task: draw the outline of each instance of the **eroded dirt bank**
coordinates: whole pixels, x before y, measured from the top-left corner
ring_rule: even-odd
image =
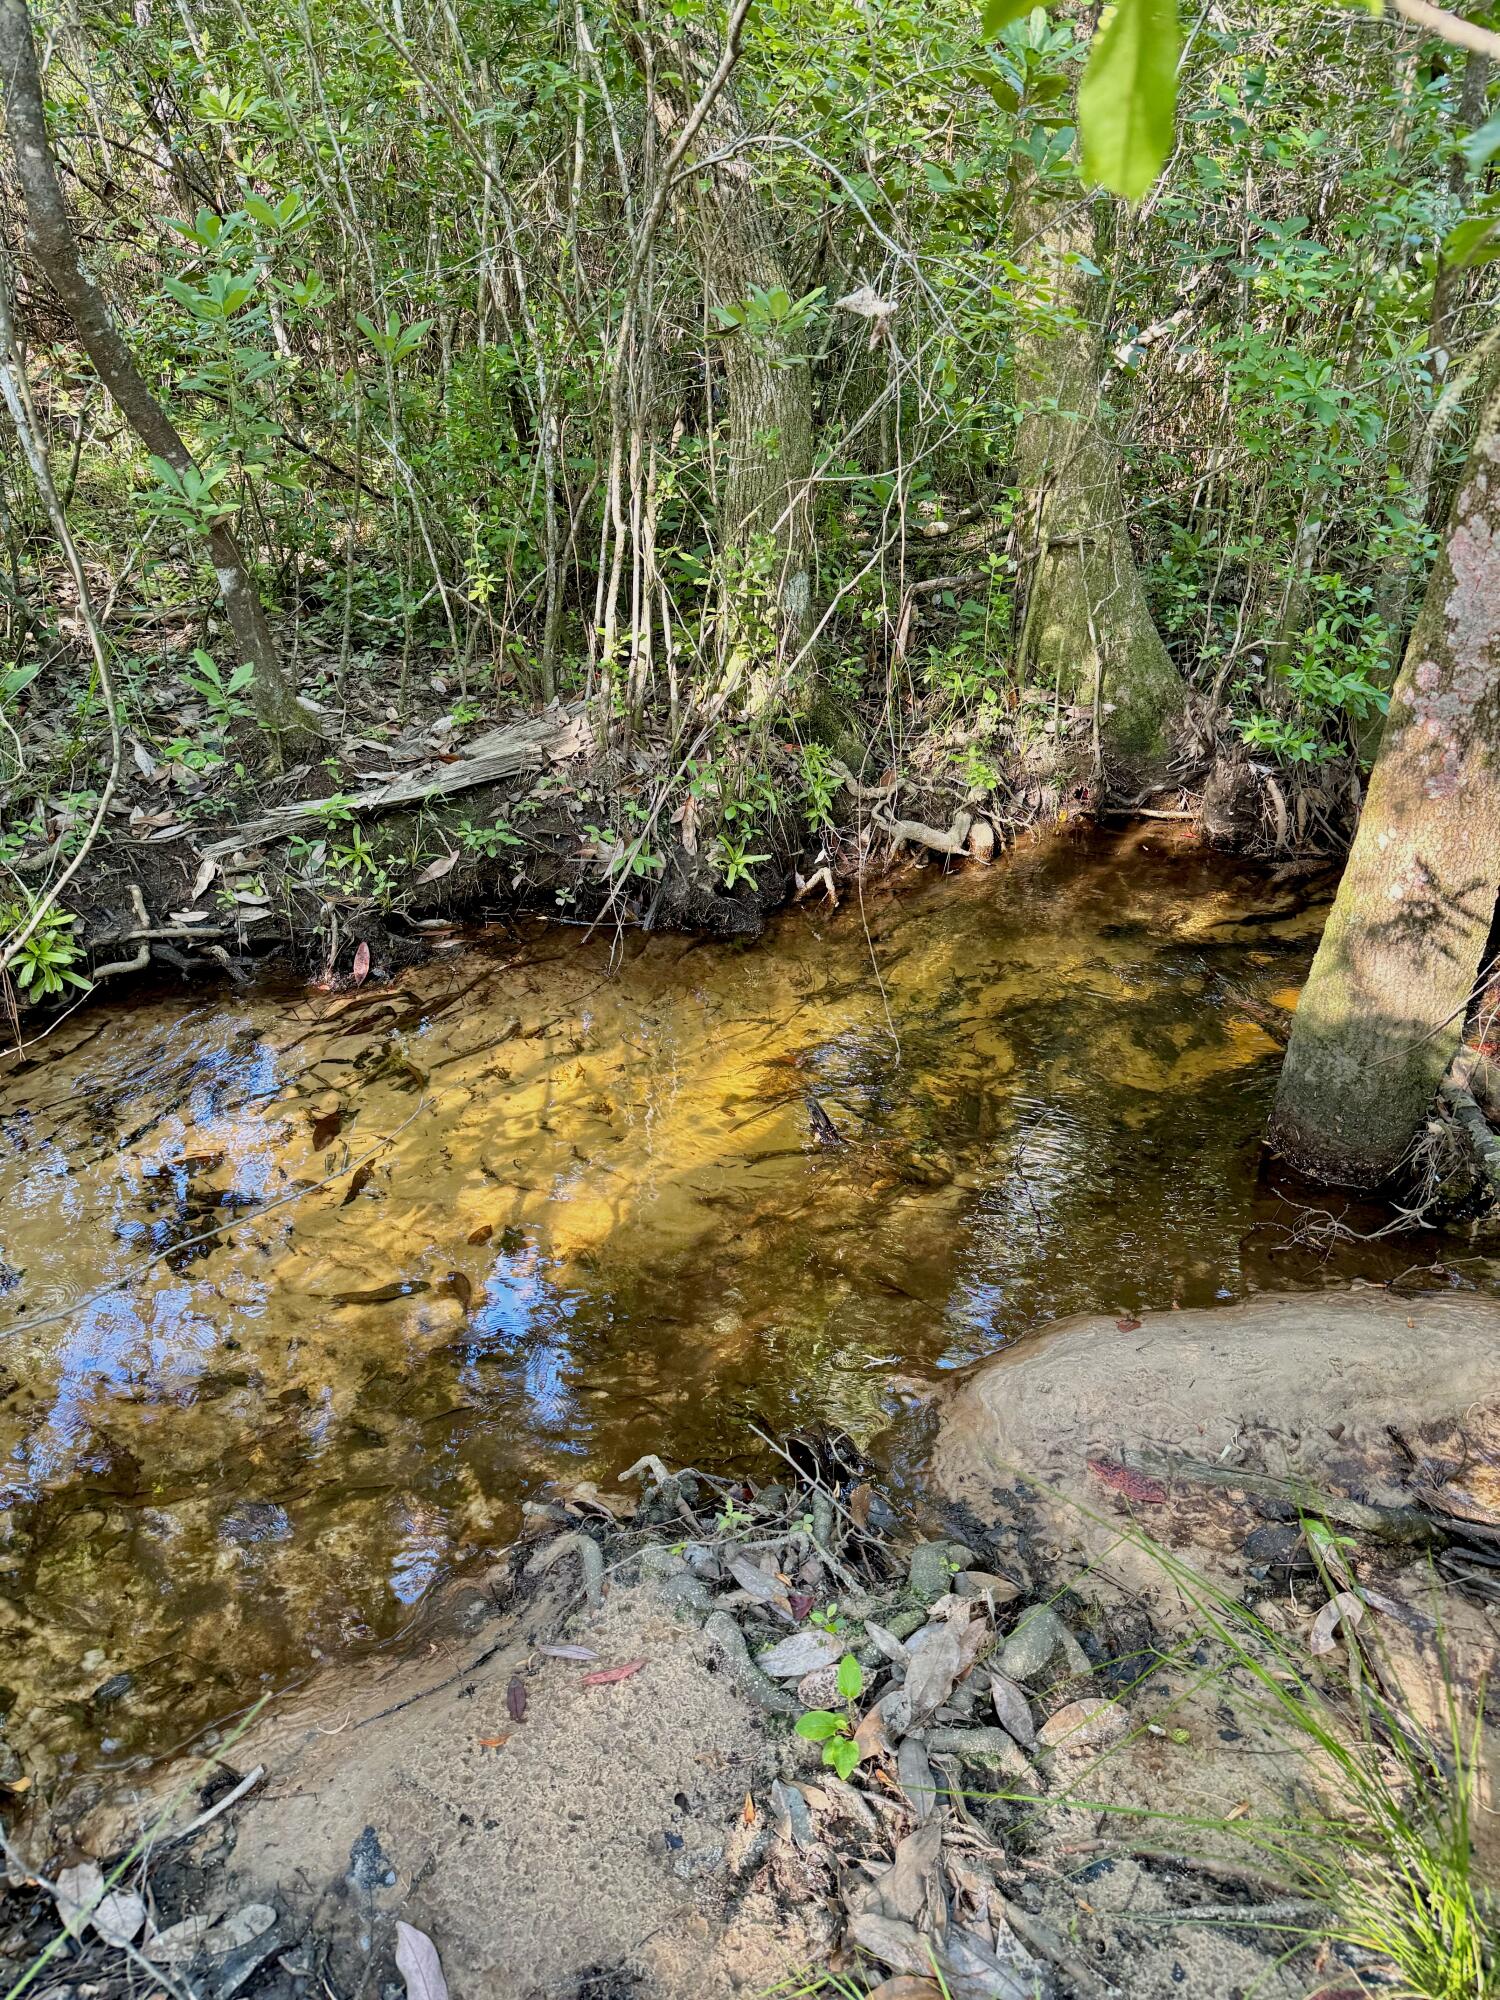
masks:
[[[454,2000],[747,1994],[829,1966],[892,2000],[956,1994],[964,2000],[1379,1991],[1388,1970],[1335,1931],[1289,1841],[1270,1851],[1261,1831],[1335,1821],[1353,1852],[1359,1829],[1327,1760],[1296,1740],[1211,1616],[1215,1603],[1242,1605],[1284,1673],[1355,1723],[1356,1660],[1412,1732],[1439,1724],[1444,1688],[1468,1704],[1492,1664],[1494,1601],[1485,1558],[1500,1551],[1500,1304],[1475,1298],[1406,1300],[1372,1289],[1127,1320],[1079,1319],[975,1367],[937,1401],[933,1463],[950,1504],[911,1518],[892,1512],[867,1461],[835,1438],[791,1440],[781,1476],[751,1486],[642,1464],[624,1479],[556,1489],[530,1509],[527,1536],[482,1578],[440,1592],[399,1659],[328,1671],[251,1722],[210,1780],[188,1764],[73,1816],[35,1806],[24,1840],[38,1876],[157,1831],[119,1880],[143,1898],[130,1961],[95,1930],[65,1951],[50,1989],[121,1995],[159,1964],[163,1988],[220,2000],[401,1991],[398,1923],[431,1938]],[[11,1959],[37,1950],[52,1904],[36,1885],[12,1894]],[[851,1744],[840,1775],[794,1722],[827,1711]],[[1336,1528],[1341,1579],[1315,1561],[1307,1520]],[[182,1841],[172,1831],[248,1777],[247,1792]]]

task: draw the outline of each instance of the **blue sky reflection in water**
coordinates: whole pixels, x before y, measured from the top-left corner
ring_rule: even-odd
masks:
[[[748,1426],[834,1420],[869,1438],[899,1406],[898,1386],[949,1368],[1054,1315],[1237,1297],[1252,1283],[1320,1282],[1351,1267],[1288,1261],[1256,1165],[1278,1051],[1232,995],[1293,999],[1322,919],[1316,883],[1184,854],[1142,855],[1131,839],[1031,847],[987,874],[917,879],[854,910],[788,915],[757,948],[628,935],[621,944],[533,924],[442,959],[391,988],[85,1009],[0,1090],[0,1466],[10,1496],[0,1680],[18,1688],[15,1728],[66,1756],[93,1738],[92,1689],[122,1671],[135,1676],[109,1727],[126,1749],[154,1746],[330,1652],[393,1634],[434,1579],[513,1532],[517,1502],[555,1475],[610,1480],[639,1454],[730,1465],[755,1446]],[[808,1098],[824,1106],[846,1143],[814,1144]],[[190,1241],[242,1215],[231,1236]]]

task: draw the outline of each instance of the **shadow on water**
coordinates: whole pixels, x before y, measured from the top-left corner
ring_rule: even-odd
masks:
[[[752,949],[628,935],[622,946],[536,925],[440,961],[387,990],[97,1008],[60,1028],[0,1086],[0,1672],[10,1696],[9,1741],[60,1765],[160,1751],[322,1657],[394,1634],[433,1580],[514,1532],[517,1502],[555,1476],[610,1478],[646,1448],[683,1463],[743,1464],[761,1426],[833,1420],[866,1439],[888,1423],[904,1392],[1056,1315],[1231,1300],[1254,1288],[1388,1274],[1413,1261],[1409,1245],[1349,1250],[1324,1263],[1288,1247],[1289,1211],[1258,1182],[1259,1144],[1279,1051],[1224,991],[1289,1003],[1310,959],[1323,909],[1307,884],[1131,837],[1030,848],[987,874],[912,882],[838,914],[792,913]],[[843,1143],[818,1143],[810,1098],[829,1115]],[[194,1240],[240,1215],[233,1236]]]

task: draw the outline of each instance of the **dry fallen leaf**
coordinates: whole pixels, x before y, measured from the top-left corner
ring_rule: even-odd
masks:
[[[596,1686],[613,1684],[634,1676],[648,1663],[643,1657],[616,1667],[604,1669],[584,1676],[581,1684],[585,1686]]]
[[[408,2000],[448,2000],[448,1991],[435,1945],[427,1935],[404,1921],[397,1920],[396,1966],[404,1979]]]
[[[748,1791],[745,1796],[740,1818],[742,1823],[747,1827],[755,1825],[757,1814],[752,1795]]]
[[[496,1749],[506,1744],[509,1740],[509,1733],[477,1739],[479,1747],[487,1749]]]
[[[352,973],[353,981],[356,986],[360,985],[368,975],[371,961],[370,947],[367,942],[361,941],[354,956]]]
[[[524,1719],[527,1707],[527,1687],[519,1676],[513,1676],[508,1684],[506,1702],[508,1712],[514,1721],[519,1722]]]
[[[483,1224],[471,1231],[466,1240],[469,1245],[479,1245],[488,1241],[493,1236],[493,1224]]]
[[[1314,1656],[1326,1654],[1334,1649],[1336,1629],[1342,1621],[1349,1632],[1363,1618],[1364,1606],[1360,1597],[1349,1591],[1339,1591],[1321,1610],[1314,1621],[1308,1639],[1309,1650]]]
[[[595,1652],[583,1645],[563,1645],[543,1646],[538,1650],[545,1656],[577,1662],[585,1662],[594,1660],[598,1657]]]
[[[200,864],[193,883],[190,900],[196,903],[206,890],[219,870],[218,861],[211,859],[204,859]]]
[[[417,875],[416,882],[420,884],[436,880],[450,872],[459,858],[459,851],[455,849],[431,863]]]

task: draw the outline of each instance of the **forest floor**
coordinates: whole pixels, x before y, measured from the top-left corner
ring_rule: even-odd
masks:
[[[365,665],[340,695],[332,667],[307,666],[318,731],[271,772],[249,721],[192,666],[190,619],[171,650],[153,627],[154,668],[140,678],[122,734],[117,783],[100,831],[59,899],[72,920],[58,946],[70,970],[102,986],[156,966],[190,979],[245,979],[274,959],[330,985],[396,970],[451,938],[462,921],[516,910],[725,936],[756,935],[772,908],[806,894],[836,899],[854,881],[904,859],[985,862],[1028,828],[1125,809],[1198,824],[1216,845],[1281,855],[1341,853],[1359,791],[1350,771],[1323,772],[1296,785],[1210,733],[1183,748],[1179,764],[1151,797],[1116,798],[1096,766],[1091,713],[1063,708],[973,717],[931,701],[843,718],[838,734],[848,760],[746,719],[670,733],[659,722],[600,742],[596,716],[579,701],[504,720],[436,674],[397,689],[399,669]],[[106,776],[40,708],[18,718],[19,773],[7,785],[0,858],[20,892],[41,893],[84,842]],[[69,789],[26,777],[62,771]]]
[[[78,1905],[111,1890],[30,1984],[50,2000],[159,1992],[208,2000],[420,1995],[472,2000],[617,2000],[875,1989],[886,2000],[996,2000],[1379,1993],[1393,1970],[1345,1933],[1354,1884],[1380,1877],[1380,1785],[1413,1817],[1470,1804],[1476,1875],[1495,1883],[1494,1769],[1455,1764],[1449,1705],[1469,1716],[1494,1662],[1500,1513],[1500,1305],[1366,1289],[1151,1316],[1142,1325],[1078,1319],[964,1372],[932,1411],[932,1498],[918,1515],[897,1510],[847,1440],[789,1438],[781,1476],[751,1485],[641,1462],[607,1490],[583,1482],[531,1507],[528,1536],[488,1573],[447,1587],[400,1651],[327,1670],[235,1732],[211,1773],[185,1765],[71,1819],[61,1798],[17,1832],[2,1949],[17,1974],[59,1933],[54,1891]],[[1419,1740],[1439,1781],[1424,1797],[1405,1745]],[[1298,1725],[1297,1701],[1327,1729]]]

